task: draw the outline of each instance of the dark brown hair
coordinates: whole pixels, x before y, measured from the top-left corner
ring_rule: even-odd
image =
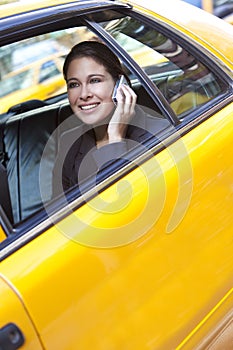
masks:
[[[117,56],[104,44],[97,41],[83,41],[74,46],[66,57],[63,68],[63,75],[65,80],[67,81],[67,74],[68,68],[70,64],[73,60],[78,58],[89,57],[105,67],[105,68],[116,82],[120,75],[124,75],[130,85],[130,81],[123,68]]]

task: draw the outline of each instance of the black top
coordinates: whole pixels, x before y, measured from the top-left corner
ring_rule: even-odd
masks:
[[[97,150],[94,130],[89,128],[90,126],[83,125],[72,129],[63,133],[60,140],[58,156],[55,165],[53,173],[53,193],[55,196],[78,184],[89,176],[95,174],[108,163],[120,158],[131,149],[144,141],[149,137],[157,133],[166,128],[170,124],[167,120],[160,117],[153,117],[145,113],[142,109],[137,106],[135,115],[128,126],[125,139],[119,142],[110,143],[98,149]]]

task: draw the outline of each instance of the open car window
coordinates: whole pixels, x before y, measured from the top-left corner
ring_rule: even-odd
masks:
[[[20,224],[28,220],[34,220],[34,215],[39,213],[52,199],[52,180],[54,164],[59,150],[60,137],[69,130],[80,125],[78,118],[74,116],[67,100],[66,87],[62,72],[63,65],[65,57],[72,47],[79,42],[86,40],[98,40],[103,42],[102,38],[88,28],[84,26],[71,28],[24,40],[10,45],[5,48],[6,55],[2,61],[4,67],[0,83],[3,87],[1,101],[2,122],[4,129],[4,149],[2,161],[7,169],[10,197],[12,212],[8,213],[12,220],[14,226],[20,227]],[[145,90],[141,91],[141,84],[138,77],[127,69],[133,87],[140,98],[140,106],[144,108],[147,114],[146,106],[154,116],[162,121],[161,129],[170,124]],[[101,179],[107,178],[114,170],[104,173]],[[122,162],[118,167],[124,166],[127,162]],[[88,190],[90,186],[86,188],[83,184],[84,191]],[[132,49],[137,53],[138,47]],[[25,54],[25,60],[20,59]],[[81,195],[76,192],[76,196]]]
[[[90,25],[70,28],[41,35],[6,46],[0,51],[1,59],[1,78],[0,83],[1,89],[0,102],[4,131],[4,142],[2,156],[2,160],[7,170],[12,213],[8,215],[13,217],[12,223],[16,228],[28,220],[36,226],[36,215],[43,212],[44,206],[54,202],[52,195],[52,180],[54,165],[59,149],[60,136],[69,129],[77,126],[77,118],[74,118],[67,99],[66,86],[62,73],[62,69],[65,57],[72,47],[79,42],[86,40],[99,40],[114,49],[114,43],[120,46],[123,54],[120,58],[131,80],[132,86],[138,97],[137,104],[146,113],[159,120],[157,130],[150,133],[149,139],[144,141],[146,146],[138,153],[133,151],[126,161],[110,164],[100,176],[100,181],[107,179],[125,166],[130,159],[134,159],[157,145],[156,152],[163,148],[162,139],[176,130],[169,127],[183,120],[193,111],[198,112],[199,108],[207,106],[210,101],[220,98],[226,91],[226,86],[217,73],[209,68],[179,43],[175,39],[172,34],[165,34],[133,17],[118,15],[114,12],[114,19],[96,24],[95,30],[91,30]],[[74,191],[70,197],[71,201],[79,197],[82,193]],[[132,59],[131,63],[123,61],[124,54]],[[90,185],[84,183],[83,188],[84,193],[90,189]],[[133,68],[134,63],[140,67],[138,71]],[[40,176],[41,168],[43,172],[43,181]],[[61,208],[55,205],[52,210]],[[41,186],[43,182],[43,191]]]
[[[62,69],[65,57],[72,46],[80,40],[84,40],[89,38],[88,31],[85,27],[79,27],[50,33],[27,39],[9,45],[2,48],[0,52],[1,77],[0,82],[1,89],[0,94],[0,113],[5,113],[15,105],[33,99],[44,101],[59,95],[66,93],[66,87],[62,72]]]

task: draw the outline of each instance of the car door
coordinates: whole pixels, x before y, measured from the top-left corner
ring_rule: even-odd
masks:
[[[28,314],[22,299],[17,290],[15,290],[11,283],[4,278],[1,274],[0,279],[1,307],[0,320],[1,327],[0,330],[0,346],[2,350],[18,349],[22,347],[26,342],[27,346],[27,349],[33,349],[38,350],[43,348],[38,335],[37,331],[34,326],[33,322]]]
[[[18,222],[2,245],[0,270],[3,280],[2,289],[7,295],[6,306],[10,297],[19,309],[19,315],[8,313],[8,307],[4,309],[0,327],[13,323],[18,326],[25,338],[25,349],[30,347],[34,327],[43,348],[48,349],[181,349],[192,349],[205,339],[212,332],[214,340],[218,326],[222,331],[228,325],[232,304],[232,199],[231,194],[233,169],[229,151],[232,146],[232,105],[227,74],[220,72],[209,58],[202,64],[203,54],[174,34],[174,28],[169,32],[156,31],[154,24],[147,30],[148,23],[135,15],[122,18],[118,21],[95,25],[95,33],[119,54],[123,62],[127,64],[132,83],[139,95],[141,107],[169,121],[169,128],[163,133],[154,135],[144,146],[143,151],[130,156],[131,161],[117,168],[112,165],[94,188],[89,188],[80,196],[73,190],[65,203],[44,203],[46,213],[34,212]],[[133,59],[137,56],[142,63],[140,52],[147,53],[148,60],[142,70]],[[122,43],[119,32],[129,39],[139,41],[131,53],[125,39]],[[26,116],[41,116],[40,111],[31,111]],[[171,50],[163,55],[161,50],[165,47]],[[19,124],[25,124],[26,118],[19,118]],[[154,54],[148,41],[154,45]],[[94,23],[86,22],[89,27]]]
[[[49,217],[56,224],[36,238],[39,227],[22,237],[21,245],[25,239],[30,241],[1,262],[1,272],[10,282],[22,297],[26,309],[37,329],[44,347],[50,349],[75,349],[79,347],[83,349],[96,348],[123,348],[127,342],[129,348],[146,349],[149,341],[152,345],[148,348],[174,348],[183,343],[189,349],[190,333],[196,335],[195,345],[202,339],[203,326],[207,334],[213,327],[211,319],[214,311],[214,326],[221,322],[223,317],[229,312],[232,304],[232,295],[230,291],[232,279],[231,206],[223,212],[219,212],[219,206],[212,206],[212,202],[225,206],[219,201],[226,192],[231,179],[227,176],[215,178],[205,188],[206,178],[213,177],[213,170],[201,171],[197,164],[203,169],[204,165],[200,163],[199,148],[196,147],[196,132],[201,139],[205,136],[206,141],[201,148],[208,154],[209,144],[214,142],[207,138],[210,125],[202,126],[195,131],[193,139],[190,135],[183,140],[189,153],[188,160],[183,157],[174,163],[172,156],[179,145],[175,144],[149,160],[93,199],[83,204],[72,214],[57,223],[55,217]],[[195,184],[191,188],[189,160],[194,167]],[[223,162],[228,168],[227,159],[217,165],[222,168]],[[10,321],[17,322],[15,315]],[[202,323],[204,319],[208,321],[207,325]],[[191,193],[193,198],[187,197]],[[229,124],[225,127],[229,130]]]

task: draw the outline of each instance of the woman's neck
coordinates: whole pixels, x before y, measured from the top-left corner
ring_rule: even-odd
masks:
[[[94,127],[95,136],[96,140],[96,147],[99,148],[103,146],[108,143],[108,136],[107,131],[108,125],[104,124],[105,125],[99,125]]]

